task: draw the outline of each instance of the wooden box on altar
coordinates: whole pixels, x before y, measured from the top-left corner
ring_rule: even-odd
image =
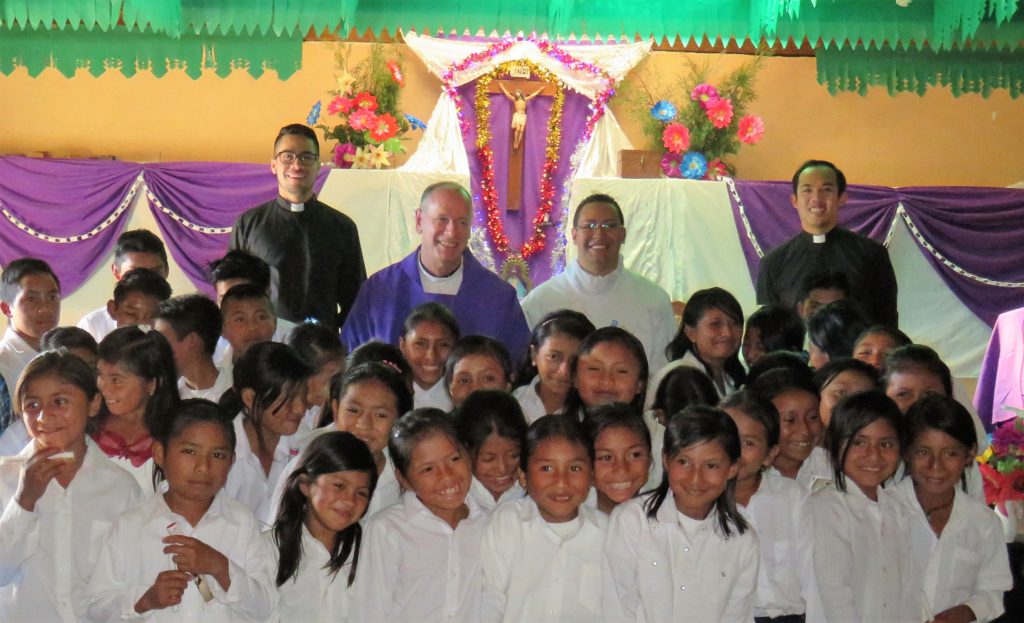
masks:
[[[623,178],[638,178],[643,179],[660,178],[662,174],[660,163],[662,156],[660,152],[649,150],[620,150],[619,176]]]

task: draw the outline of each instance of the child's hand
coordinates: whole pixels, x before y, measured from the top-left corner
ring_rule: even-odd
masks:
[[[140,614],[153,610],[162,609],[180,604],[184,592],[187,588],[190,578],[188,574],[182,571],[164,571],[159,573],[155,582],[144,594],[135,605],[135,611]]]
[[[26,511],[33,512],[37,501],[43,496],[51,480],[62,473],[68,462],[63,460],[49,460],[49,457],[60,452],[58,448],[46,448],[36,452],[22,467],[18,489],[15,496],[17,503]]]
[[[186,572],[194,576],[203,575],[209,575],[216,579],[225,591],[229,589],[230,583],[228,559],[218,551],[201,541],[192,537],[177,535],[171,535],[163,539],[164,543],[168,544],[164,549],[164,554],[172,554],[172,560],[180,571]]]

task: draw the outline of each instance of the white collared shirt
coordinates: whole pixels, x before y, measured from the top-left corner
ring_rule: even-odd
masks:
[[[916,497],[912,479],[908,477],[882,493],[895,498],[907,516],[907,530],[905,536],[909,537],[911,556],[911,573],[903,579],[908,585],[908,614],[920,613],[920,620],[932,620],[938,613],[961,604],[969,606],[979,622],[983,623],[1001,615],[1004,611],[1003,592],[1011,589],[1013,583],[1001,525],[993,511],[957,487],[950,517],[940,536],[936,537]]]
[[[199,398],[209,400],[213,402],[218,402],[223,394],[232,388],[233,382],[233,367],[229,364],[222,364],[218,369],[218,375],[214,383],[211,387],[203,389],[197,389],[190,386],[184,376],[179,377],[177,385],[181,399]]]
[[[448,412],[452,411],[453,407],[449,392],[442,378],[429,389],[422,389],[419,384],[414,381],[413,385],[414,393],[414,408],[422,408],[426,407],[437,408],[443,411]]]
[[[520,500],[526,496],[526,491],[517,481],[513,481],[513,485],[500,496],[496,501],[491,493],[480,481],[473,477],[471,483],[470,492],[469,494],[482,509],[489,513],[493,511],[496,507],[512,500]]]
[[[511,395],[518,401],[528,425],[535,421],[548,414],[545,406],[537,391],[537,386],[540,380],[540,376],[535,376],[528,385],[524,385],[515,389]],[[562,408],[557,413],[564,413],[564,404]]]
[[[692,350],[689,350],[680,358],[670,362],[656,371],[652,370],[652,377],[647,386],[644,409],[650,409],[653,403],[659,385],[670,372],[680,367],[686,366],[707,373],[704,365]],[[723,373],[723,387],[713,380],[719,399],[723,399],[737,390],[735,380],[726,373]]]
[[[535,502],[530,497],[504,503],[494,511],[484,530],[480,554],[483,574],[483,593],[480,620],[487,623],[511,622],[548,623],[588,623],[601,617],[601,550],[608,518],[599,511],[581,505],[575,527],[562,537],[541,516]]]
[[[281,437],[276,447],[269,474],[265,473],[259,458],[253,451],[243,425],[244,415],[240,413],[233,421],[236,437],[235,459],[228,476],[224,489],[227,494],[247,506],[263,524],[270,525],[274,518],[266,513],[272,494],[288,463],[299,454],[299,449],[295,446],[293,436]]]
[[[795,480],[809,495],[821,489],[832,486],[834,475],[830,456],[824,448],[817,446],[812,449],[810,456],[800,466]],[[787,478],[774,467],[770,467],[767,471],[781,478]]]
[[[847,478],[845,494],[831,485],[812,494],[808,502],[807,511],[811,533],[815,591],[807,596],[807,621],[811,623],[822,621],[849,623],[856,622],[882,623],[902,620],[901,583],[905,580],[909,554],[896,505],[888,496],[880,495],[877,503],[870,500],[851,479]]]
[[[654,517],[649,519],[643,506],[650,496],[642,496],[619,505],[612,513],[603,549],[603,608],[605,622],[630,622],[705,621],[747,623],[753,620],[760,554],[757,535],[751,529],[725,537],[720,531],[715,509],[703,520],[692,530],[682,524],[670,491]]]
[[[806,610],[804,595],[809,586],[807,578],[811,570],[811,535],[807,533],[804,515],[808,494],[796,481],[785,478],[772,471],[764,470],[758,489],[751,498],[747,506],[738,506],[739,510],[756,531],[760,542],[761,554],[757,596],[754,611],[755,616],[773,618],[785,615],[805,614]]]
[[[81,318],[76,326],[90,333],[97,342],[99,342],[110,333],[117,328],[117,323],[110,315],[105,305],[88,313]]]
[[[274,524],[287,480],[297,467],[306,448],[319,435],[337,430],[334,424],[330,424],[302,435],[298,435],[293,445],[299,449],[299,454],[289,461],[278,478],[271,495],[261,504],[256,513],[258,517],[268,517],[268,524]],[[378,476],[377,484],[361,523],[363,523],[380,510],[396,504],[400,501],[402,493],[387,448],[383,450],[385,462],[384,468]]]
[[[86,439],[86,453],[81,466],[66,490],[52,480],[32,512],[24,510],[14,499],[20,481],[22,465],[35,453],[34,443],[27,445],[22,452],[0,466],[0,503],[3,507],[0,528],[0,621],[11,623],[75,622],[81,620],[79,605],[107,534],[119,514],[141,498],[141,494],[133,478],[111,462],[91,439]]]
[[[415,621],[419,623],[463,622],[476,623],[479,619],[481,587],[480,544],[486,513],[469,497],[465,498],[470,514],[454,528],[428,510],[413,492],[406,492],[399,503],[378,513],[367,522],[354,589],[352,621],[386,623]]]
[[[271,620],[275,623],[346,623],[350,620],[351,602],[351,589],[348,585],[352,553],[348,561],[334,574],[329,570],[330,554],[323,544],[311,535],[307,528],[302,525],[301,556],[295,575],[278,588],[278,598],[277,615]],[[273,530],[262,533],[278,561],[279,552],[273,538]]]
[[[95,621],[144,620],[160,623],[179,623],[185,621],[200,621],[204,623],[229,623],[237,621],[262,621],[273,615],[277,597],[274,587],[274,555],[266,540],[260,536],[260,524],[244,506],[221,491],[217,493],[208,510],[196,526],[191,526],[185,518],[173,512],[167,505],[163,494],[166,490],[166,482],[159,492],[126,511],[118,518],[102,550],[88,589],[86,616]],[[230,587],[226,591],[212,576],[202,576],[214,595],[213,601],[205,602],[196,584],[188,584],[179,606],[137,614],[134,609],[136,603],[153,584],[160,572],[176,568],[169,554],[165,554],[162,540],[169,535],[173,523],[174,533],[200,540],[226,557],[229,565]]]
[[[31,360],[39,353],[26,342],[12,327],[8,326],[0,342],[0,372],[6,383],[13,404],[16,385],[22,372]]]
[[[421,284],[424,293],[429,294],[457,295],[463,280],[464,268],[464,264],[460,263],[459,267],[450,275],[441,277],[430,274],[417,255],[417,264],[419,272]]]

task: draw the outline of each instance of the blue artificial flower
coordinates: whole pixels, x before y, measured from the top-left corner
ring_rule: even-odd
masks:
[[[424,122],[413,116],[407,113],[403,113],[403,115],[410,125],[412,129],[425,130],[427,126]]]
[[[692,151],[686,153],[683,158],[680,168],[684,178],[694,180],[699,180],[703,178],[707,171],[707,161],[705,156],[699,152]]]
[[[677,114],[677,108],[670,102],[665,100],[661,100],[654,105],[651,110],[651,115],[660,121],[665,122],[673,120]]]
[[[320,116],[321,112],[321,101],[318,100],[312,108],[309,113],[306,119],[307,125],[312,126],[317,122]]]

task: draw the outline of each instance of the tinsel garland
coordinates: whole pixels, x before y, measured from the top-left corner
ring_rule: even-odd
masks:
[[[516,61],[528,65],[532,73],[538,75],[543,81],[555,84],[555,93],[548,123],[547,141],[540,185],[540,203],[532,222],[533,233],[512,256],[526,259],[543,250],[546,243],[545,227],[550,225],[550,215],[554,205],[555,191],[553,179],[558,165],[562,133],[561,122],[565,98],[563,84],[550,72],[528,61]],[[507,70],[503,64],[478,79],[474,99],[477,127],[476,148],[481,171],[481,200],[485,208],[489,233],[498,251],[502,253],[509,253],[509,243],[501,217],[494,168],[494,153],[491,147],[490,106],[488,87],[493,80]]]

